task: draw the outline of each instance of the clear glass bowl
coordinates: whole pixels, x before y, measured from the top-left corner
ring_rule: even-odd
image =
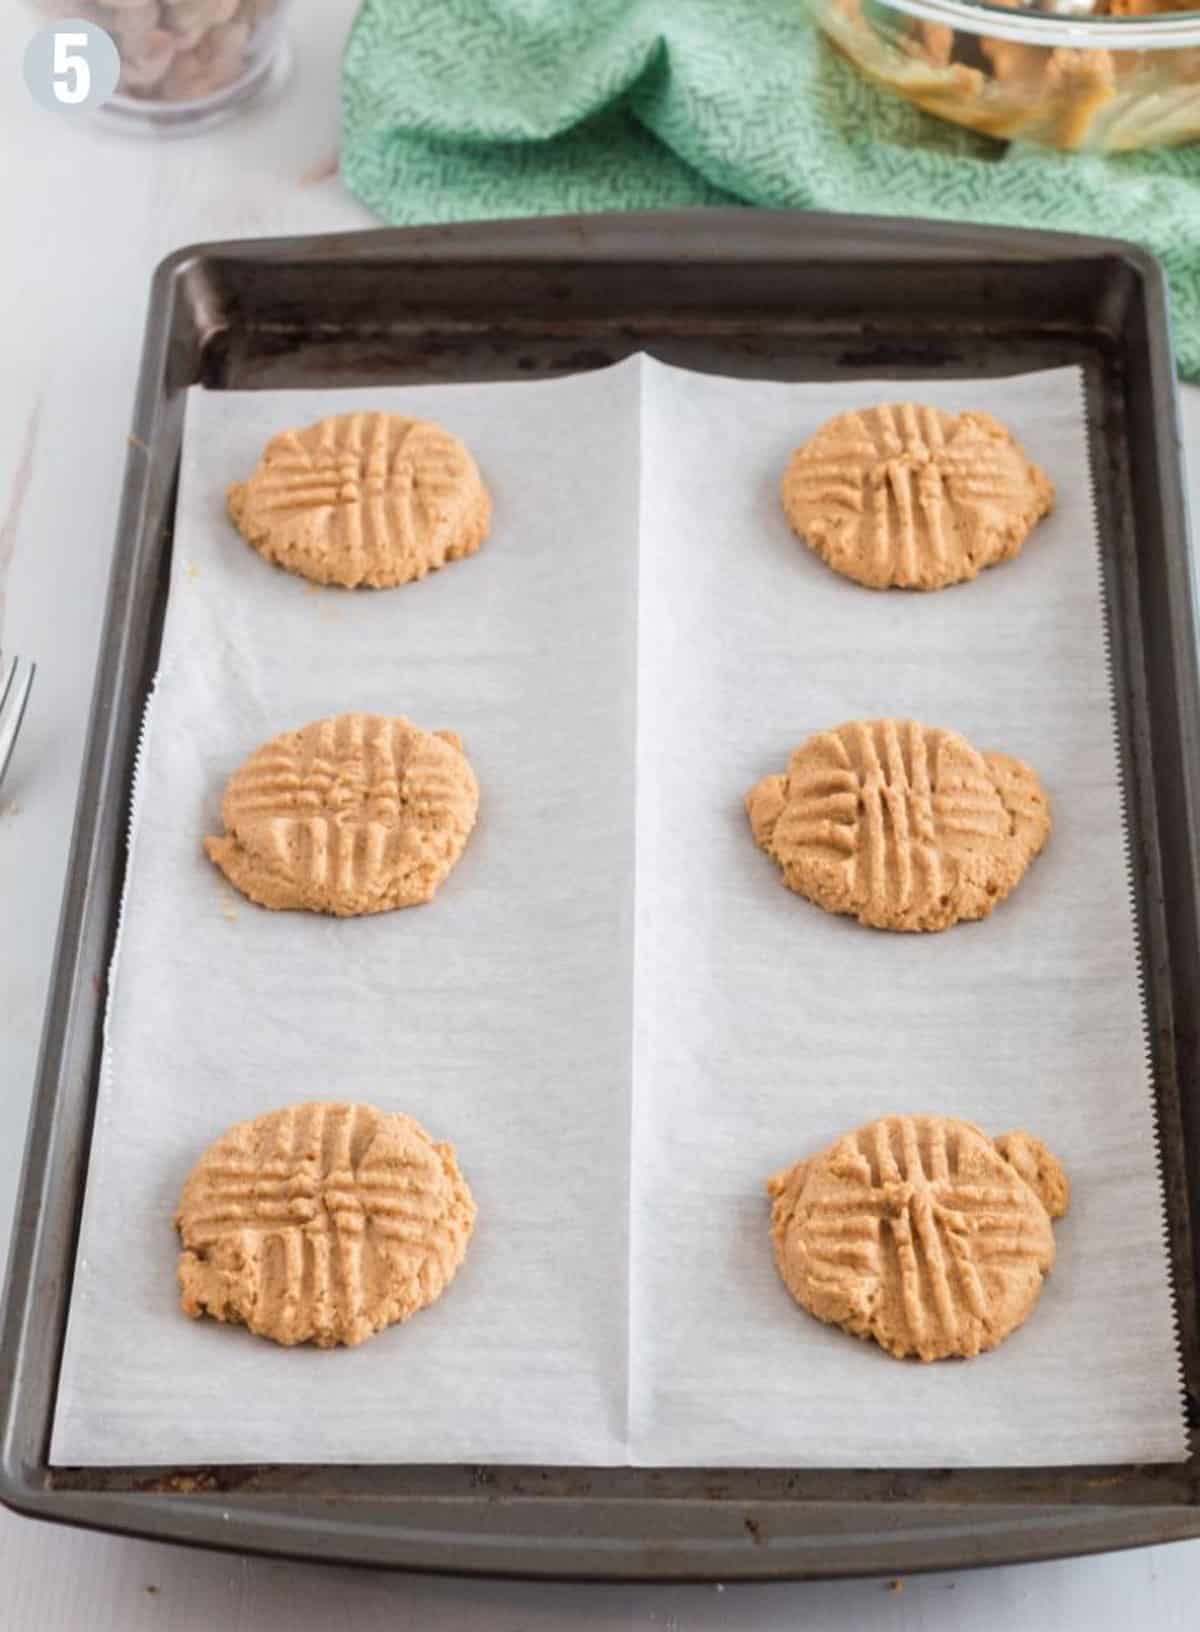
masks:
[[[27,0],[42,19],[77,17],[100,25],[115,39],[123,69],[115,96],[99,110],[98,117],[123,128],[163,135],[189,133],[210,127],[284,82],[290,65],[284,19],[290,0]]]
[[[939,117],[998,138],[1025,140],[1066,150],[1123,151],[1184,143],[1200,138],[1200,12],[1168,8],[1171,0],[1099,0],[1124,14],[1089,14],[1087,0],[1044,0],[1041,11],[975,0],[810,0],[818,22],[831,41],[869,78]]]

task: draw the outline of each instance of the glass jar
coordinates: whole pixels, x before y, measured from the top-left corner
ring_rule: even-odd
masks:
[[[983,0],[811,0],[816,18],[827,36],[867,77],[939,117],[995,137],[1026,140],[1066,150],[1123,151],[1188,142],[1200,138],[1200,12],[1185,12],[1172,0],[1047,0],[1041,10]]]
[[[210,127],[284,81],[290,64],[284,21],[289,0],[29,0],[42,19],[79,18],[103,27],[117,45],[122,69],[116,95],[99,110],[99,116],[119,127],[157,134],[183,134]]]

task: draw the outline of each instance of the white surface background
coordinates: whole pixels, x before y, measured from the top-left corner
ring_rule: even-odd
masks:
[[[370,224],[336,179],[310,180],[336,153],[338,55],[355,0],[309,0],[297,7],[298,72],[283,101],[200,141],[154,147],[88,133],[30,106],[19,67],[30,24],[21,6],[0,13],[0,181],[6,237],[0,277],[7,315],[0,420],[0,615],[4,645],[39,658],[43,666],[20,749],[0,797],[0,1248],[6,1252],[70,831],[148,282],[156,260],[179,244],[201,238],[332,230]],[[466,1583],[271,1563],[74,1533],[0,1513],[1,1632],[316,1632],[334,1624],[358,1632],[413,1628],[415,1632],[790,1632],[797,1627],[867,1632],[1034,1632],[1075,1626],[1097,1632],[1143,1626],[1171,1632],[1194,1628],[1200,1589],[1200,1541],[1089,1560],[910,1579],[899,1592],[878,1581],[798,1586],[628,1588]],[[1200,505],[1200,390],[1183,393],[1193,507]]]

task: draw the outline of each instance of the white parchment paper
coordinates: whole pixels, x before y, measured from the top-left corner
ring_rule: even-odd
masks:
[[[874,594],[840,580],[793,538],[779,509],[776,484],[790,449],[836,410],[897,396],[893,384],[790,385],[717,379],[636,361],[566,381],[377,391],[191,394],[163,658],[146,731],[98,1117],[52,1451],[56,1464],[293,1461],[430,1461],[888,1466],[1167,1460],[1186,1455],[1122,825],[1080,379],[1073,369],[1006,381],[922,383],[922,400],[1000,414],[1052,471],[1060,502],[1018,562],[941,595]],[[196,1154],[229,1123],[303,1097],[357,1098],[409,1112],[456,1146],[481,1208],[478,1232],[455,1284],[432,1310],[352,1351],[286,1350],[177,1311],[171,1211]],[[873,1116],[904,1109],[964,1114],[994,1132],[1028,1125],[1062,1156],[1075,1188],[1055,1271],[1033,1319],[993,1354],[964,1365],[903,1365],[804,1316],[777,1281],[767,1240],[766,1174]],[[832,918],[788,893],[748,835],[741,795],[813,729],[889,712],[949,726],[1037,765],[1055,805],[1051,844],[1013,896],[986,922],[927,937],[887,936]],[[481,824],[431,907],[353,922],[263,913],[233,894],[199,853],[228,774],[255,745],[285,727],[354,707],[460,730],[483,788]],[[263,564],[224,519],[223,490],[277,429],[361,404],[437,417],[474,448],[497,501],[494,533],[479,556],[396,593],[320,592]]]
[[[1072,369],[1005,381],[799,387],[647,372],[640,601],[639,795],[631,1449],[639,1462],[859,1466],[1088,1462],[1183,1457],[1185,1448],[1120,797],[1080,375]],[[1031,1320],[994,1353],[962,1365],[905,1365],[797,1314],[764,1247],[763,1178],[854,1126],[898,1109],[963,1115],[995,1134],[1021,1125],[1047,1139],[1074,1183],[1072,1211],[1056,1230],[1060,1261]],[[775,865],[749,842],[741,795],[813,731],[845,720],[898,714],[958,729],[979,747],[1009,752],[1037,767],[1051,795],[1055,830],[1015,894],[986,921],[930,936],[883,935],[813,909],[779,885]],[[947,408],[984,407],[1009,423],[1054,477],[1059,502],[1018,560],[940,594],[870,593],[838,577],[795,541],[780,513],[776,485],[790,449],[837,410],[897,398],[898,390]]]

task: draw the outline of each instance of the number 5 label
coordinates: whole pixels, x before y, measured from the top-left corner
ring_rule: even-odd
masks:
[[[79,105],[87,100],[92,84],[91,70],[85,54],[88,43],[87,33],[81,32],[68,32],[57,30],[54,35],[53,76],[54,93],[60,103]]]
[[[59,112],[72,112],[97,108],[110,99],[117,87],[121,69],[119,52],[111,36],[103,29],[85,19],[65,18],[41,28],[30,41],[25,54],[24,69],[27,86],[35,101],[44,108]]]

